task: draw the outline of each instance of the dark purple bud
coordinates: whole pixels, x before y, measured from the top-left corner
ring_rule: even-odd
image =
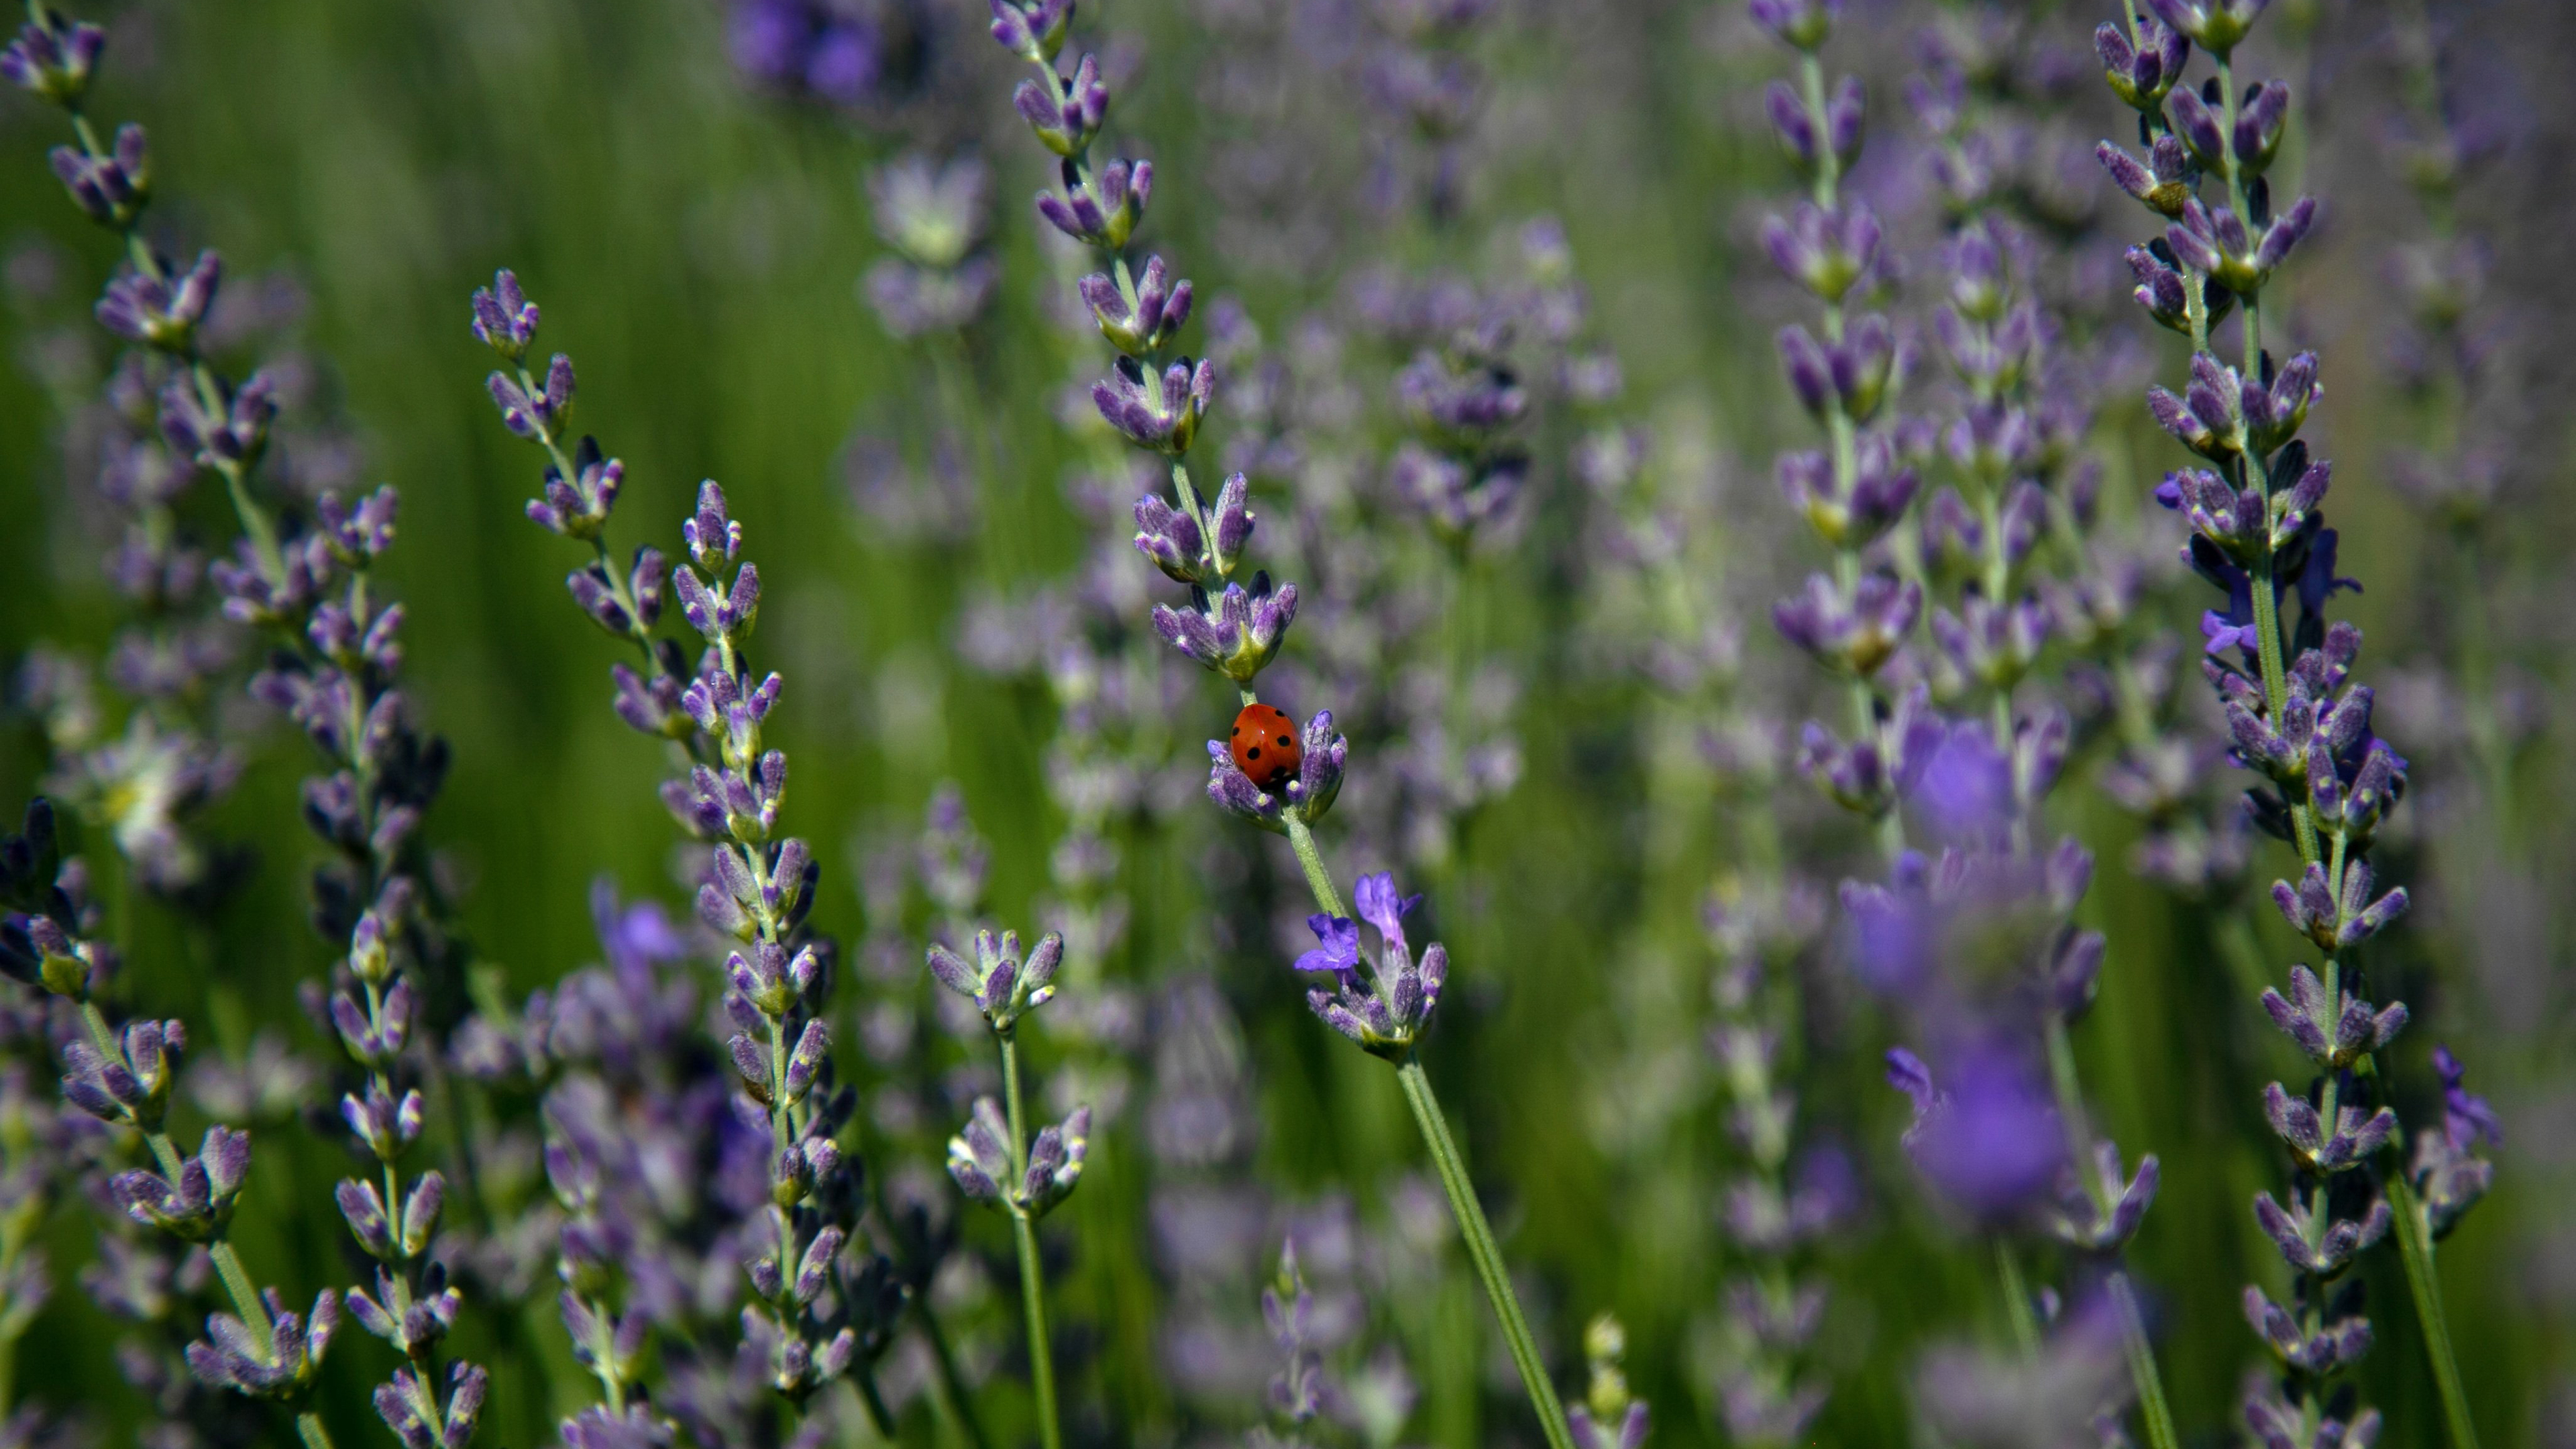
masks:
[[[375,1258],[386,1259],[395,1255],[395,1226],[389,1219],[381,1197],[374,1185],[345,1177],[335,1187],[335,1198],[346,1222],[362,1248]]]
[[[1789,155],[1803,167],[1812,167],[1816,160],[1818,139],[1814,122],[1803,99],[1788,82],[1775,80],[1769,84],[1765,96],[1766,111],[1774,132]]]
[[[2288,113],[2289,89],[2283,81],[2270,80],[2257,87],[2241,106],[2231,135],[2232,149],[2240,170],[2249,176],[2262,174],[2270,165],[2279,144]]]
[[[2226,161],[2224,135],[2219,117],[2206,106],[2195,93],[2186,88],[2175,92],[2170,99],[2170,112],[2176,132],[2189,147],[2202,166],[2213,171],[2223,171]]]

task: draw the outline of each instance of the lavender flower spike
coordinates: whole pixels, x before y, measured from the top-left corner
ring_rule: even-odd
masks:
[[[2277,365],[2263,344],[2261,294],[2317,218],[2318,203],[2307,197],[2275,216],[2266,177],[2286,122],[2290,91],[2278,81],[2241,85],[2231,62],[2267,0],[2147,0],[2154,17],[2129,48],[2106,30],[2101,49],[2113,89],[2139,111],[2141,135],[2158,137],[2152,185],[2107,145],[2102,154],[2118,183],[2156,212],[2163,236],[2129,257],[2151,316],[2192,336],[2191,380],[2181,395],[2152,388],[2147,401],[2157,423],[2211,466],[2172,475],[2157,496],[2192,522],[2186,561],[2227,596],[2206,618],[2203,666],[2228,718],[2232,759],[2265,782],[2247,793],[2248,818],[2298,851],[2300,879],[2274,885],[2274,903],[2324,959],[2292,966],[2287,993],[2266,989],[2260,1005],[2319,1068],[2306,1091],[2267,1086],[2264,1113],[2291,1160],[2291,1198],[2258,1197],[2255,1216],[2298,1273],[2286,1308],[2249,1287],[2247,1315],[2282,1371],[2248,1396],[2246,1420],[2268,1444],[2330,1433],[2346,1443],[2376,1435],[2376,1414],[2353,1416],[2350,1388],[2335,1381],[2354,1368],[2372,1334],[2332,1282],[2392,1221],[2454,1449],[2474,1449],[2476,1433],[2449,1339],[2432,1242],[2484,1188],[2490,1169],[2455,1149],[2451,1134],[2418,1131],[2412,1170],[2375,1169],[2370,1159],[2405,1142],[2377,1061],[2409,1019],[2405,1005],[2364,1000],[2351,949],[2395,923],[2409,900],[2402,888],[2379,894],[2368,855],[2383,817],[2405,794],[2406,762],[2371,732],[2372,691],[2348,680],[2362,640],[2357,628],[2324,618],[2332,595],[2357,583],[2335,576],[2336,536],[2321,512],[2332,473],[2297,435],[2322,394],[2313,353]],[[2216,73],[2199,92],[2174,85],[2164,58],[2181,47],[2164,29],[2212,53]],[[2243,332],[2234,367],[2220,362],[2211,323],[2233,296]],[[2339,1190],[2341,1184],[2384,1184],[2383,1200]],[[2301,606],[2295,628],[2283,614],[2287,599]],[[2197,191],[2212,182],[2223,194],[2204,202]]]

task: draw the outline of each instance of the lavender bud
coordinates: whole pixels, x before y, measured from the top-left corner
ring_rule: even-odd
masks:
[[[2240,107],[2230,140],[2240,170],[2251,177],[2267,170],[2277,150],[2286,122],[2290,98],[2287,85],[2274,79],[2257,87]]]
[[[1174,508],[1160,497],[1150,495],[1136,502],[1134,514],[1138,529],[1133,542],[1166,576],[1183,583],[1197,584],[1207,563],[1198,522],[1190,513]]]
[[[51,166],[77,206],[99,224],[122,229],[131,225],[148,197],[150,180],[144,130],[130,122],[119,128],[109,155],[92,156],[70,146],[57,147],[48,155]]]
[[[443,1175],[434,1169],[422,1174],[406,1198],[403,1208],[400,1235],[402,1255],[408,1258],[418,1258],[428,1250],[442,1212],[445,1191]]]
[[[389,1259],[397,1254],[394,1226],[388,1216],[381,1196],[372,1184],[353,1179],[341,1179],[335,1188],[335,1198],[346,1222],[362,1249],[378,1259]]]
[[[69,22],[51,9],[39,9],[8,45],[0,50],[0,77],[52,104],[68,107],[79,104],[104,44],[103,30],[85,22]]]
[[[831,1041],[829,1030],[821,1020],[807,1022],[788,1060],[784,1082],[786,1100],[792,1102],[802,1100],[812,1088],[817,1075],[827,1064]]]
[[[1820,48],[1828,37],[1842,7],[1841,0],[1750,0],[1749,9],[1753,19],[1785,43],[1801,51],[1812,52]]]
[[[1865,575],[1848,596],[1830,577],[1813,574],[1803,595],[1774,604],[1773,619],[1782,636],[1829,667],[1864,679],[1875,673],[1894,653],[1910,630],[1923,605],[1921,585],[1886,574]]]
[[[1074,158],[1086,152],[1104,120],[1109,98],[1101,82],[1096,58],[1086,54],[1071,77],[1056,76],[1049,66],[1053,91],[1034,80],[1023,80],[1013,95],[1014,106],[1042,144],[1061,157]]]
[[[1061,51],[1074,7],[1073,0],[1032,0],[1024,5],[1020,0],[991,0],[991,34],[1004,48],[1036,64],[1049,65]]]
[[[1766,89],[1765,108],[1772,126],[1785,151],[1803,168],[1812,168],[1816,161],[1818,140],[1814,122],[1802,98],[1787,82],[1774,80]]]
[[[2145,115],[2157,112],[2180,79],[2190,47],[2182,35],[2151,16],[2139,17],[2139,45],[2133,49],[2119,25],[2105,23],[2096,29],[2095,44],[2109,87],[2125,102]]]
[[[2270,0],[2145,0],[2148,9],[2168,27],[2224,60],[2241,41]]]
[[[1830,213],[1810,203],[1801,203],[1787,221],[1775,216],[1765,222],[1762,239],[1767,252],[1781,270],[1825,302],[1838,302],[1875,267],[1881,234],[1878,222],[1866,206],[1854,201]]]
[[[1220,574],[1230,575],[1254,530],[1255,518],[1249,506],[1248,483],[1244,474],[1237,472],[1227,477],[1220,489],[1214,511],[1214,561]]]
[[[1041,1129],[1029,1150],[1027,1171],[1020,1186],[1019,1198],[1024,1210],[1034,1216],[1044,1214],[1067,1197],[1079,1181],[1087,1154],[1091,1109],[1078,1106],[1062,1124]]]
[[[497,270],[492,288],[475,290],[471,300],[474,334],[514,366],[524,359],[539,322],[539,308],[526,298],[514,273],[508,269]]]
[[[220,274],[220,260],[215,252],[203,251],[190,271],[168,280],[130,269],[122,270],[106,289],[95,309],[99,322],[114,333],[172,353],[186,353],[191,347],[194,333],[214,298]]]
[[[837,1226],[826,1226],[818,1232],[800,1261],[792,1287],[793,1298],[800,1305],[811,1305],[829,1283],[835,1259],[845,1238],[844,1230]]]
[[[1091,394],[1102,419],[1136,446],[1177,457],[1188,452],[1214,392],[1214,375],[1211,363],[1183,358],[1160,374],[1152,373],[1132,357],[1120,357],[1111,377],[1094,385]]]
[[[1003,1201],[1002,1183],[1011,1179],[1011,1153],[1007,1145],[1009,1133],[998,1103],[989,1096],[977,1098],[968,1125],[949,1141],[948,1169],[962,1191],[972,1200],[988,1203]]]
[[[624,472],[622,461],[603,458],[595,439],[585,435],[575,449],[574,476],[568,481],[552,463],[545,470],[540,498],[528,501],[525,512],[532,521],[562,535],[586,541],[594,539],[605,525],[620,490]]]

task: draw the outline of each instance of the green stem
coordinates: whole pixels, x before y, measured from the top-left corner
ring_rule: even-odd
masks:
[[[940,1412],[958,1427],[969,1449],[990,1449],[951,1347],[938,1316],[927,1297],[927,1281],[921,1281],[921,1289],[909,1295],[909,1306],[932,1351],[936,1372],[933,1382],[934,1401]],[[867,1189],[877,1217],[885,1228],[887,1245],[893,1248],[908,1280],[927,1280],[919,1270],[921,1245],[900,1231],[885,1192],[881,1173],[866,1174]]]
[[[296,1420],[297,1435],[306,1449],[333,1449],[332,1441],[318,1413],[308,1410],[298,1414]]]
[[[2113,1208],[2108,1187],[2092,1169],[2093,1142],[2064,1015],[2052,1010],[2044,1014],[2044,1034],[2053,1087],[2079,1180],[2101,1216],[2107,1219]],[[2124,1346],[2152,1449],[2179,1449],[2179,1441],[2162,1385],[2160,1370],[2125,1272],[2115,1270],[2108,1275],[2108,1285],[2121,1319]]]
[[[2036,1359],[2040,1349],[2038,1328],[2029,1293],[2015,1255],[2008,1241],[1998,1236],[1993,1244],[2000,1289],[2005,1300],[2006,1314],[2017,1345],[2025,1359]]]
[[[871,1424],[880,1438],[892,1441],[896,1433],[894,1421],[875,1380],[873,1369],[863,1368],[853,1376]]]
[[[1471,1259],[1504,1332],[1511,1353],[1551,1449],[1574,1449],[1563,1408],[1549,1379],[1496,1242],[1424,1070],[1410,1054],[1397,1065],[1397,1075],[1436,1166]]]
[[[1019,1264],[1024,1311],[1031,1354],[1031,1380],[1037,1403],[1041,1441],[1045,1449],[1062,1449],[1049,1334],[1046,1322],[1041,1265],[1033,1221],[1026,1213],[1013,1213],[1015,1248]]]
[[[238,1314],[251,1334],[259,1358],[266,1363],[275,1362],[275,1344],[266,1309],[235,1249],[228,1241],[218,1240],[208,1245],[209,1256],[236,1307]]]
[[[2452,1449],[2477,1449],[2478,1439],[2453,1348],[2434,1258],[2434,1250],[2423,1209],[2404,1171],[2388,1175],[2387,1190],[2393,1207],[2406,1278],[2426,1337],[2426,1349],[2438,1386]]]
[[[1024,1208],[1014,1204],[1011,1211],[1031,1363],[1031,1381],[1037,1404],[1042,1449],[1061,1449],[1062,1441],[1052,1360],[1051,1341],[1045,1317],[1043,1270],[1033,1219]],[[1006,1030],[998,1033],[1015,1178],[1025,1178],[1027,1167],[1027,1141],[1021,1081],[1014,1034]]]
[[[1286,819],[1288,835],[1317,904],[1328,914],[1337,917],[1348,917],[1349,911],[1342,899],[1309,829],[1302,820],[1290,814]]]
[[[2179,1437],[2163,1388],[2158,1368],[2134,1292],[2125,1272],[2109,1273],[2106,1284],[2121,1320],[2124,1343],[2151,1449],[2179,1449]]]
[[[1821,60],[1813,50],[1805,50],[1800,54],[1800,81],[1802,102],[1819,140],[1831,135]],[[1831,210],[1836,206],[1840,158],[1829,143],[1816,146],[1816,169],[1813,185],[1814,200],[1820,208]]]
[[[937,1372],[934,1381],[935,1396],[944,1413],[956,1426],[969,1449],[990,1449],[983,1429],[974,1411],[972,1397],[966,1389],[953,1349],[938,1318],[925,1297],[917,1295],[913,1301],[916,1318],[931,1349]]]
[[[1491,1231],[1427,1077],[1416,1058],[1409,1053],[1397,1066],[1398,1080],[1435,1163],[1469,1254],[1498,1319],[1551,1449],[1574,1449],[1564,1410],[1547,1375]],[[1292,814],[1286,817],[1288,835],[1318,905],[1332,916],[1347,916],[1347,910],[1306,824]]]

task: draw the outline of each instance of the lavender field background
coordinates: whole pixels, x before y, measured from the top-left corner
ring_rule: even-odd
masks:
[[[2407,1018],[2374,1070],[2406,1135],[2335,1172],[2340,1213],[2415,1177],[2420,1132],[2493,1164],[2434,1256],[2461,1392],[2489,1446],[2576,1445],[2575,12],[2539,0],[2279,0],[2233,53],[2239,81],[2281,77],[2289,110],[2264,180],[2322,202],[2259,304],[2268,349],[2315,353],[2322,392],[2265,450],[2333,459],[2326,612],[2360,627],[2361,729],[2404,757],[2406,785],[2368,855],[2412,900],[2327,953],[2275,907],[2298,852],[2250,829],[2228,723],[2198,663],[2221,597],[2180,560],[2194,524],[2153,493],[2177,469],[2149,384],[2181,389],[2191,348],[2134,301],[2125,249],[2187,224],[2140,207],[2095,157],[2103,139],[2147,155],[2093,30],[2117,7],[1848,0],[1818,58],[1867,98],[1837,217],[1865,207],[1883,232],[1849,305],[1889,326],[1884,399],[1817,371],[1815,419],[1777,334],[1827,340],[1766,225],[1817,193],[1765,87],[1799,78],[1800,55],[1740,0],[1085,0],[1061,62],[1094,53],[1113,99],[1102,158],[1151,159],[1151,204],[1131,244],[1195,288],[1178,336],[1129,350],[1213,361],[1214,402],[1185,450],[1199,490],[1240,471],[1256,518],[1251,568],[1300,590],[1260,689],[1299,721],[1324,708],[1349,751],[1313,829],[1381,963],[1445,945],[1419,1058],[1584,1445],[2158,1443],[2104,1285],[2133,1290],[2177,1444],[2248,1440],[2249,1379],[2281,1369],[2248,1321],[2246,1284],[2284,1303],[2357,1282],[2368,1346],[2313,1378],[2297,1444],[2364,1447],[2338,1384],[2392,1445],[2452,1444],[2399,1234],[2382,1227],[2348,1269],[2294,1276],[2255,1195],[2287,1197],[2282,1120],[2264,1098],[2318,1074],[2256,1000],[2332,954]],[[151,201],[139,234],[179,266],[219,249],[202,354],[228,379],[265,369],[281,405],[252,486],[293,538],[319,537],[337,499],[400,492],[398,541],[371,572],[401,601],[400,691],[417,735],[446,741],[416,831],[347,858],[419,876],[436,951],[398,953],[410,1042],[365,1063],[320,1003],[336,989],[378,1015],[346,921],[314,906],[316,733],[249,683],[304,636],[219,607],[230,587],[179,555],[231,557],[239,533],[218,469],[181,464],[141,512],[133,448],[165,449],[141,366],[92,305],[128,254],[67,198],[47,153],[72,137],[63,113],[14,88],[0,101],[0,807],[55,801],[109,1018],[187,1022],[188,1063],[167,1096],[181,1148],[232,1123],[258,1144],[229,1240],[290,1306],[377,1282],[332,1185],[378,1159],[354,1145],[341,1094],[420,1087],[429,1119],[400,1172],[439,1169],[447,1206],[436,1242],[379,1257],[461,1301],[431,1362],[487,1370],[481,1445],[1040,1442],[1009,1212],[962,1195],[948,1144],[997,1090],[989,1004],[922,965],[978,927],[1064,937],[1053,1001],[1020,1026],[1045,1122],[1088,1106],[1080,1186],[1036,1229],[1063,1438],[1077,1444],[1537,1445],[1547,1441],[1398,1080],[1310,1006],[1330,949],[1289,842],[1210,804],[1247,674],[1212,676],[1148,620],[1187,591],[1131,546],[1169,439],[1139,449],[1094,407],[1112,358],[1075,279],[1105,264],[1040,218],[1030,195],[1058,185],[980,5],[929,0],[137,0],[72,16],[104,29],[85,105],[151,133]],[[656,788],[721,732],[621,720],[609,667],[643,655],[564,605],[588,544],[529,520],[546,460],[497,418],[469,296],[507,267],[544,312],[531,350],[579,369],[564,448],[586,434],[624,466],[609,535],[691,556],[677,525],[713,478],[757,563],[760,625],[746,648],[783,686],[764,741],[794,759],[779,834],[817,862],[779,959],[815,935],[838,943],[823,987],[762,1013],[851,1087],[847,1257],[822,1301],[864,1319],[861,1259],[882,1251],[898,1276],[879,1341],[792,1409],[738,1358],[743,1251],[773,1168],[763,1110],[726,1107],[730,942],[695,908],[722,802],[692,844]],[[223,1292],[104,1185],[143,1149],[58,1089],[79,1017],[32,982],[7,982],[0,1022],[0,1363],[21,1444],[387,1442],[373,1394],[405,1356],[353,1323],[274,1405],[195,1384],[180,1359]],[[1836,551],[1783,499],[1781,457],[1857,428],[1859,468],[1918,474],[1851,573],[1925,591],[1847,679],[1811,656],[1850,656],[1795,604]],[[2143,1218],[2061,1174],[2067,1098],[1977,1105],[1989,1047],[2047,1094],[2045,1016],[2090,1105],[2079,1126],[2155,1155]],[[635,1310],[643,1343],[610,1416],[557,1289]],[[1889,884],[1889,836],[1999,865],[1935,909]],[[1876,701],[1896,745],[1873,787],[1806,735]],[[1945,1095],[1939,1111],[1891,1085],[1891,1049],[1919,1053]],[[596,1169],[586,1206],[545,1161],[549,1142]],[[2092,853],[2089,885],[2044,875],[2062,836]],[[1981,274],[2011,293],[1982,321],[1961,290]]]

